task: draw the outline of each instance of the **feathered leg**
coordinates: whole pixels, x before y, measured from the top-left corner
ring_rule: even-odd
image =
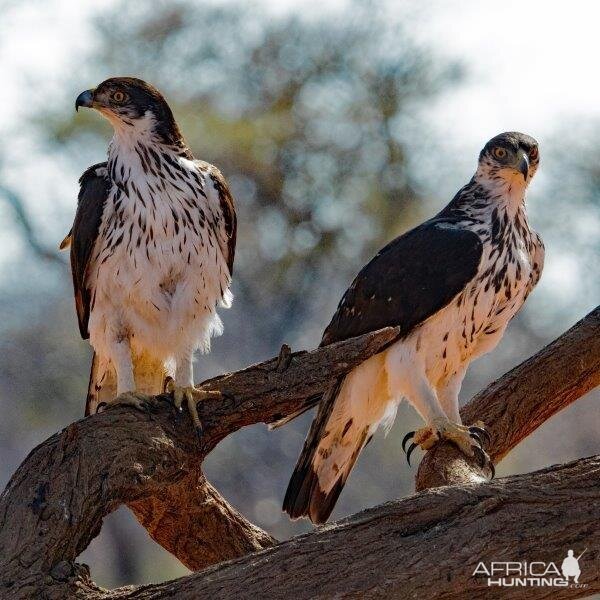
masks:
[[[455,373],[448,379],[444,385],[438,388],[438,397],[441,405],[448,418],[453,422],[459,425],[463,424],[460,415],[459,394],[465,374],[466,369],[461,369]],[[477,421],[472,426],[468,427],[469,435],[476,443],[472,449],[483,463],[489,464],[493,474],[494,469],[487,454],[484,449],[490,442],[490,435],[485,429],[483,422]]]
[[[117,397],[108,402],[103,402],[98,405],[98,413],[108,406],[119,405],[124,405],[131,406],[139,410],[145,410],[151,398],[146,394],[136,391],[136,387],[134,375],[134,368],[130,344],[128,339],[123,336],[118,336],[114,341],[110,348],[111,354],[111,359],[116,373],[117,387]]]
[[[453,386],[443,392],[440,397],[427,378],[424,366],[417,358],[410,345],[399,345],[389,351],[386,365],[391,395],[396,396],[405,396],[420,414],[426,424],[423,428],[407,434],[402,443],[403,450],[408,441],[413,440],[407,451],[407,460],[418,445],[424,450],[430,450],[439,439],[451,440],[467,457],[477,454],[483,465],[489,460],[483,449],[480,428],[470,428],[461,425],[458,409],[458,391],[461,379],[453,382]]]
[[[490,464],[490,460],[483,448],[485,432],[478,426],[462,426],[458,412],[458,398],[456,393],[451,389],[443,393],[444,404],[450,403],[448,410],[453,418],[445,413],[435,391],[424,376],[416,381],[411,391],[407,396],[409,400],[423,417],[426,422],[426,426],[414,432],[410,432],[403,440],[403,448],[408,440],[412,438],[412,442],[407,451],[407,458],[410,462],[410,454],[418,445],[424,450],[429,450],[438,440],[443,439],[451,441],[467,456],[477,456],[482,466]]]
[[[122,338],[115,341],[112,346],[111,351],[114,366],[116,371],[117,379],[117,394],[120,395],[135,390],[135,383],[133,369],[133,362],[129,342],[126,338]]]
[[[459,410],[459,394],[466,369],[462,369],[455,373],[442,385],[437,388],[437,393],[440,404],[444,412],[448,418],[458,424],[462,423]]]

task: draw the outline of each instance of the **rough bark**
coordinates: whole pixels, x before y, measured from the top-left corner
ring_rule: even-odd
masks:
[[[173,582],[131,590],[117,591],[110,595],[96,594],[92,598],[158,599],[163,598],[260,599],[371,598],[442,598],[448,600],[514,598],[580,598],[600,591],[599,545],[600,541],[600,457],[592,457],[530,474],[510,477],[484,485],[465,485],[432,489],[398,501],[390,502],[263,551]],[[577,553],[588,549],[581,561],[581,588],[508,588],[488,587],[486,578],[472,576],[480,560],[489,566],[492,561],[536,561],[555,562],[559,568],[570,547]]]
[[[217,490],[210,484],[198,469],[187,472],[181,481],[161,489],[154,495],[149,498],[127,503],[129,507],[154,540],[167,550],[180,559],[183,564],[191,570],[195,571],[228,558],[243,556],[252,552],[274,545],[277,540],[247,520],[221,496]]]
[[[205,382],[204,387],[224,391],[227,399],[203,402],[199,412],[204,425],[204,435],[199,441],[186,414],[176,412],[167,396],[158,396],[146,413],[117,407],[74,423],[35,448],[12,477],[0,499],[0,593],[30,597],[40,590],[51,572],[71,572],[73,562],[99,532],[103,517],[126,502],[154,537],[188,566],[197,568],[218,560],[226,560],[275,543],[274,539],[239,515],[204,479],[199,469],[204,458],[222,438],[244,426],[260,422],[269,423],[298,410],[320,395],[335,377],[342,375],[368,357],[378,352],[397,336],[397,329],[389,328],[313,351],[290,354],[283,363],[277,358]],[[192,517],[177,519],[173,509],[174,499],[181,515],[187,513]]]
[[[276,359],[206,382],[206,387],[230,393],[228,400],[203,402],[201,413],[206,432],[199,443],[186,416],[176,412],[165,397],[159,397],[146,414],[119,407],[75,423],[34,449],[12,478],[0,499],[0,597],[86,598],[307,597],[387,597],[424,597],[463,598],[496,597],[487,587],[471,578],[471,561],[513,559],[562,560],[565,548],[588,544],[589,569],[584,590],[528,589],[528,597],[580,597],[598,590],[600,577],[594,561],[599,532],[600,457],[591,458],[541,472],[481,485],[482,473],[459,457],[442,458],[452,450],[441,445],[427,456],[418,478],[435,464],[460,486],[428,490],[401,501],[388,504],[273,547],[275,540],[243,518],[205,481],[199,469],[203,459],[223,437],[247,424],[273,421],[306,405],[323,393],[332,380],[386,346],[398,333],[392,328],[307,353],[294,353],[283,364]],[[600,309],[594,311],[557,341],[477,396],[465,411],[465,420],[484,419],[493,436],[491,455],[497,460],[548,417],[598,383],[598,332]],[[266,549],[179,580],[159,585],[108,591],[95,587],[85,567],[73,562],[98,532],[104,516],[126,501],[153,536],[192,569],[259,549]],[[177,513],[172,510],[173,500],[187,509]],[[440,485],[430,475],[423,485]],[[543,376],[531,383],[540,370]]]

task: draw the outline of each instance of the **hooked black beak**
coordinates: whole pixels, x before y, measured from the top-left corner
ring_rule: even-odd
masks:
[[[525,182],[528,178],[529,166],[529,159],[527,154],[523,150],[519,150],[518,155],[519,161],[517,166],[517,170],[523,175]]]
[[[76,111],[77,111],[80,106],[91,108],[93,104],[93,90],[87,90],[78,95],[75,104]]]

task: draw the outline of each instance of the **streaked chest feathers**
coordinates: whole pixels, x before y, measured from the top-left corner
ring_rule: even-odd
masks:
[[[477,276],[456,299],[452,306],[458,321],[454,334],[454,343],[459,346],[461,359],[473,358],[489,351],[497,344],[510,320],[514,317],[539,279],[541,267],[535,260],[542,247],[539,238],[528,226],[524,209],[521,205],[514,216],[509,215],[507,207],[496,207],[487,215],[472,216],[468,228],[478,234],[483,244],[483,253]]]
[[[151,321],[162,321],[167,313],[184,313],[186,318],[194,318],[197,312],[213,312],[218,302],[228,294],[229,272],[221,249],[226,239],[217,190],[208,165],[184,157],[174,149],[153,147],[136,140],[119,140],[118,144],[113,142],[109,151],[108,171],[113,184],[104,210],[99,238],[96,247],[96,277],[105,283],[96,287],[118,296],[123,303]]]

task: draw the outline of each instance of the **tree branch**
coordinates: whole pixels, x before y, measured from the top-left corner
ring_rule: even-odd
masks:
[[[600,541],[600,457],[592,457],[530,474],[514,476],[485,485],[467,485],[432,489],[398,501],[390,502],[271,548],[172,582],[104,595],[93,595],[89,598],[161,599],[230,598],[240,599],[391,598],[498,599],[498,587],[488,587],[486,578],[471,576],[480,561],[489,566],[492,561],[541,561],[557,563],[559,568],[568,548],[576,548],[576,554],[588,548],[581,562],[581,588],[525,588],[503,588],[501,598],[580,598],[600,591],[599,545]]]
[[[341,594],[368,597],[393,597],[400,588],[406,596],[438,595],[449,598],[492,597],[488,588],[470,578],[472,561],[510,558],[562,560],[565,547],[586,543],[591,549],[599,541],[599,457],[478,486],[468,485],[428,490],[410,498],[385,505],[270,548],[275,540],[241,516],[205,481],[199,469],[204,457],[229,433],[255,422],[272,422],[314,402],[334,379],[385,347],[399,334],[390,328],[307,353],[294,353],[283,369],[277,358],[206,382],[206,387],[233,395],[224,401],[208,401],[201,405],[205,434],[198,444],[188,418],[176,412],[164,395],[146,414],[121,407],[78,421],[37,447],[17,470],[0,499],[0,596],[64,598],[229,597],[328,597]],[[546,418],[598,383],[599,308],[554,343],[478,395],[464,412],[465,419],[484,418],[493,436],[492,454],[497,460]],[[72,563],[100,530],[103,517],[126,501],[153,536],[192,569],[259,548],[267,549],[168,584],[108,591],[97,588],[84,567]],[[453,449],[441,444],[427,455],[418,475],[437,464],[450,475],[466,470],[462,481],[482,481],[482,474],[461,458],[441,459]],[[600,587],[600,574],[590,566],[589,594]],[[579,589],[553,591],[553,597],[580,597]],[[182,518],[172,507],[183,502],[188,516]],[[514,423],[517,434],[504,432]],[[594,549],[586,555],[592,564]]]
[[[0,591],[13,588],[18,582],[36,581],[41,590],[48,573],[60,566],[61,575],[99,532],[103,517],[124,503],[129,503],[143,525],[149,525],[151,535],[190,567],[206,566],[210,561],[231,559],[251,550],[271,545],[275,540],[233,510],[203,478],[199,469],[204,458],[221,439],[245,425],[274,421],[309,404],[324,391],[333,379],[349,371],[367,357],[379,352],[397,336],[397,329],[389,328],[310,352],[292,353],[283,370],[277,358],[206,382],[205,387],[228,392],[228,400],[202,402],[200,415],[204,425],[204,434],[200,443],[187,415],[177,413],[167,396],[158,396],[148,413],[117,407],[74,423],[33,450],[11,479],[0,500]],[[187,522],[175,519],[174,504],[188,510]],[[210,524],[199,517],[210,517]]]
[[[152,538],[164,548],[180,559],[183,564],[191,570],[196,571],[228,558],[239,557],[274,545],[277,540],[247,520],[221,496],[217,490],[208,482],[199,470],[190,471],[177,483],[159,490],[157,494],[149,498],[127,503],[129,507]]]

